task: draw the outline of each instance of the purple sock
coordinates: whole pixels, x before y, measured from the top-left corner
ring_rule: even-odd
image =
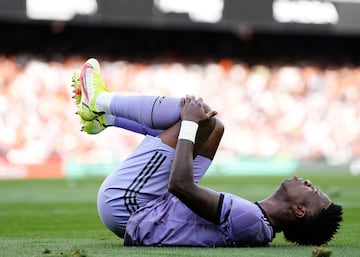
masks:
[[[163,130],[168,128],[172,125],[176,123],[180,118],[180,98],[171,97],[151,96],[127,96],[117,95],[112,98],[110,108],[111,114],[117,117],[121,117],[138,123],[152,129]]]
[[[149,128],[146,126],[138,123],[138,122],[131,120],[119,117],[115,117],[114,124],[114,126],[128,130],[134,132],[141,134],[146,135],[156,136],[163,132],[163,130],[158,130]]]

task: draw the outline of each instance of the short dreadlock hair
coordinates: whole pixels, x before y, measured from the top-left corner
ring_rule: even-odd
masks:
[[[283,231],[285,239],[288,241],[296,243],[300,245],[315,245],[319,246],[326,243],[332,239],[334,235],[339,229],[342,218],[343,211],[342,206],[331,203],[329,207],[323,210],[312,220],[305,219],[305,217],[293,223],[288,225]]]

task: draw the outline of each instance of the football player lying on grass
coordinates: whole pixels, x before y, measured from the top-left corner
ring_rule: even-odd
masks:
[[[80,70],[74,72],[72,85],[75,89],[74,97],[78,106],[78,112],[83,125],[82,130],[89,134],[97,134],[109,126],[115,126],[146,135],[144,139],[129,157],[121,163],[119,167],[107,176],[100,188],[97,201],[99,214],[102,221],[113,233],[124,239],[124,244],[128,246],[191,246],[214,247],[264,246],[269,244],[278,232],[283,232],[287,240],[303,245],[321,245],[331,240],[337,231],[342,220],[342,207],[333,203],[327,195],[313,186],[310,181],[295,177],[283,180],[277,190],[266,199],[256,202],[252,202],[238,196],[224,192],[217,192],[198,184],[212,162],[224,132],[224,127],[221,121],[216,118],[217,113],[209,108],[201,98],[190,97],[180,98],[138,95],[128,96],[114,93],[107,89],[101,77],[99,63],[94,59],[89,59]]]

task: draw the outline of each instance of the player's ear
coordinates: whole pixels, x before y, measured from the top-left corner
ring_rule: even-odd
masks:
[[[301,205],[294,205],[296,204],[292,205],[292,210],[294,214],[297,218],[302,218],[304,217],[306,213],[306,209],[305,206]]]

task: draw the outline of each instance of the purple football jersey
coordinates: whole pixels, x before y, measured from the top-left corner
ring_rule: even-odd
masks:
[[[176,197],[168,192],[162,196],[136,211],[129,219],[126,229],[126,234],[125,244],[130,241],[132,245],[173,246],[191,246],[214,247],[264,246],[269,244],[275,236],[272,226],[260,208],[254,203],[244,199],[228,193],[223,193],[224,197],[221,210],[220,223],[216,224],[202,218],[193,212]]]

